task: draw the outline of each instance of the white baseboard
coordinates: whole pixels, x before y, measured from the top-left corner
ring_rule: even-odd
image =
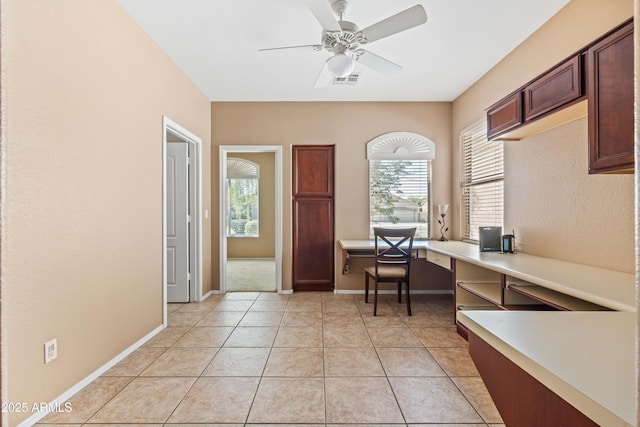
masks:
[[[293,290],[291,289],[287,289],[289,290],[282,290],[278,293],[285,295],[289,295],[293,294]]]
[[[207,299],[209,296],[214,295],[220,294],[220,291],[218,290],[211,290],[209,291],[203,295],[199,302],[201,302]]]
[[[453,295],[453,290],[411,290],[411,295],[421,295],[419,294],[428,295]],[[334,294],[359,294],[364,295],[366,291],[362,290],[342,290],[334,289]],[[377,294],[397,294],[397,290],[379,290]],[[374,292],[370,289],[369,293],[371,296]]]
[[[79,382],[63,393],[46,406],[49,408],[63,407],[64,403],[77,393],[119,362],[136,350],[164,329],[164,325],[160,325],[149,333],[119,354],[104,365]],[[16,426],[18,427],[31,427],[51,412],[46,410],[37,412]]]

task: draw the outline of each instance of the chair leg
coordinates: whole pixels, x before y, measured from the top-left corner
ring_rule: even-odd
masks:
[[[407,281],[406,284],[406,292],[407,306],[408,316],[411,316],[411,308],[410,295],[410,291],[409,287],[410,287],[409,281]]]
[[[365,274],[365,303],[368,303],[369,285],[369,276],[366,272]]]
[[[402,285],[402,281],[399,281],[398,284],[398,302],[400,305],[401,301],[401,295]]]
[[[374,298],[374,308],[373,315],[376,316],[377,316],[377,309],[378,291],[378,282],[377,277],[375,281]]]

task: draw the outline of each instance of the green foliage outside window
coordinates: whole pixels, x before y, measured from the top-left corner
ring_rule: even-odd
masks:
[[[386,217],[389,222],[396,225],[400,220],[398,217],[393,215],[395,208],[395,204],[398,199],[398,195],[402,194],[400,178],[407,175],[407,167],[412,163],[409,161],[380,161],[371,177],[370,186],[371,213],[373,217]]]
[[[250,237],[259,237],[259,208],[258,179],[252,178],[234,178],[228,180],[228,207],[227,211],[228,217],[228,226],[227,235],[239,237],[243,236]]]
[[[430,164],[428,160],[390,160],[372,159],[370,163],[370,221],[371,231],[375,226],[382,227],[394,226],[411,227],[416,226],[416,238],[426,238],[430,236],[429,232],[430,180]]]

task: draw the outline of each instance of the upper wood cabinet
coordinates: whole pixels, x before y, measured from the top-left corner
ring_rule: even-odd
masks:
[[[633,22],[628,22],[589,48],[587,52],[589,103],[589,173],[614,172],[633,172],[634,164],[634,87],[633,83],[634,69]]]
[[[487,111],[487,135],[490,140],[493,137],[504,133],[522,124],[522,93],[519,91],[506,97],[490,107]]]
[[[584,96],[583,73],[583,63],[580,53],[569,59],[533,80],[487,109],[487,135],[490,140],[500,136],[506,139],[513,139],[512,131],[527,125],[531,122],[569,105]],[[522,132],[519,132],[515,139],[520,139]]]
[[[583,95],[581,55],[577,55],[538,78],[523,88],[524,104],[524,117],[525,121],[530,120],[550,112],[579,98]]]
[[[633,21],[630,19],[543,74],[526,84],[487,109],[487,135],[489,139],[517,140],[549,129],[584,116],[588,116],[589,138],[589,173],[631,173],[634,169],[634,67]]]
[[[292,189],[293,197],[303,197],[307,196],[316,197],[332,197],[334,192],[334,182],[333,178],[334,168],[334,146],[324,146],[310,145],[308,146],[298,146],[293,152],[293,168],[294,172],[293,177]]]

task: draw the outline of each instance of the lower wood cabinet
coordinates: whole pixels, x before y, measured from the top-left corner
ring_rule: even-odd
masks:
[[[589,133],[589,173],[624,171],[634,172],[634,67],[633,22],[629,22],[589,48],[587,53],[588,67]]]
[[[334,250],[333,215],[334,210],[333,199],[319,198],[321,199],[306,198],[294,200],[293,213],[294,235],[293,248],[293,286],[296,291],[310,290],[317,291],[334,289]]]
[[[506,426],[530,427],[549,426],[566,426],[597,427],[596,423],[537,380],[472,332],[469,332],[469,352]]]

